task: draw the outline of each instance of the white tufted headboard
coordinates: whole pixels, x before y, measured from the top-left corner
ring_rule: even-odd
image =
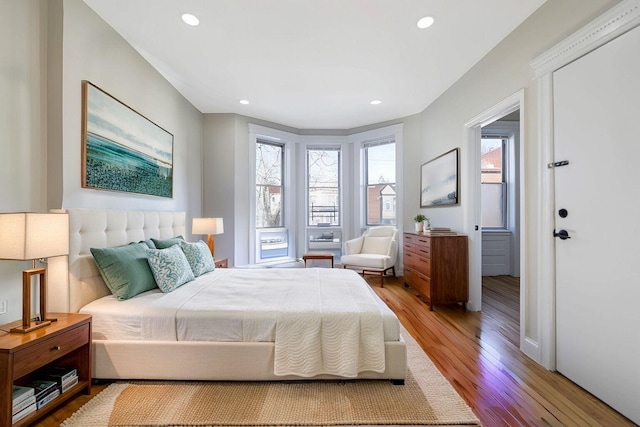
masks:
[[[76,312],[86,304],[110,293],[98,271],[89,248],[118,246],[151,238],[168,238],[185,234],[185,212],[155,211],[134,211],[99,209],[68,208],[70,234],[68,264],[68,280],[63,282],[64,273],[60,264],[49,264],[50,276],[53,272],[56,279],[53,284],[54,290],[49,287],[50,302],[51,311],[62,312]]]

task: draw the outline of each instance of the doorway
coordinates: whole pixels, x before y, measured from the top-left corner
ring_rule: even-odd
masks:
[[[481,216],[482,244],[482,276],[497,276],[502,275],[519,277],[519,237],[520,233],[519,196],[519,164],[520,146],[519,141],[520,111],[518,110],[482,127],[480,144]]]
[[[520,234],[519,195],[519,178],[518,161],[520,153],[519,134],[520,111],[518,110],[482,127],[480,144],[481,218],[481,231],[482,286],[484,311],[490,310],[496,318],[504,318],[509,331],[509,338],[517,347],[519,344],[519,301],[520,297],[519,240]],[[487,307],[487,300],[495,303]],[[487,299],[488,293],[492,298]]]
[[[481,164],[481,142],[483,129],[492,130],[491,125],[497,126],[502,118],[507,117],[518,123],[511,127],[515,128],[518,136],[517,141],[513,141],[513,151],[518,153],[517,161],[514,157],[513,177],[515,193],[511,196],[513,204],[511,223],[513,227],[512,239],[508,238],[511,249],[516,248],[516,255],[509,263],[512,274],[518,277],[523,269],[523,262],[525,258],[526,238],[520,231],[520,224],[525,224],[525,212],[524,163],[525,158],[523,129],[524,125],[524,90],[520,90],[508,98],[471,120],[465,124],[465,148],[466,154],[464,164],[467,173],[463,180],[463,189],[466,189],[462,195],[465,224],[465,231],[469,237],[469,275],[470,293],[469,310],[480,311],[482,308],[482,288],[483,252]],[[524,333],[525,329],[526,285],[525,280],[521,277],[519,293],[520,347],[523,351],[527,343]],[[506,196],[510,195],[507,189]]]

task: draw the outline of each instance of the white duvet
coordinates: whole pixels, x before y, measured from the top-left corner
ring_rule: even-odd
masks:
[[[80,312],[93,314],[93,339],[136,339],[164,341],[218,341],[275,342],[274,374],[279,375],[295,375],[305,377],[326,374],[353,377],[364,371],[383,372],[385,367],[384,340],[394,341],[399,339],[399,325],[396,317],[376,295],[358,274],[350,270],[313,268],[309,269],[219,269],[206,274],[168,294],[153,290],[126,301],[118,301],[110,295],[86,305]]]

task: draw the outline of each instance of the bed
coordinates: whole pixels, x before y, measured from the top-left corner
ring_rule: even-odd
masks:
[[[402,383],[406,374],[406,350],[397,318],[361,278],[349,269],[219,269],[203,274],[172,292],[163,293],[158,288],[119,302],[105,285],[91,253],[91,248],[115,247],[152,238],[166,239],[185,234],[185,212],[136,211],[67,208],[70,219],[70,251],[68,259],[68,280],[61,280],[66,266],[50,265],[56,302],[56,310],[89,313],[93,315],[93,378],[100,379],[222,380],[293,380],[346,378],[387,379]]]

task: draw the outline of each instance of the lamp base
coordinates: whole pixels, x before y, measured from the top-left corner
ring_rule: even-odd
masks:
[[[51,324],[51,321],[47,320],[42,321],[32,322],[27,326],[21,325],[10,329],[10,333],[18,333],[25,334],[39,329],[47,326]]]
[[[31,332],[50,325],[52,321],[56,321],[58,319],[47,318],[46,313],[46,268],[35,268],[23,271],[23,313],[21,325],[11,328],[9,332],[24,334]],[[31,300],[31,276],[39,276],[40,298],[40,315],[36,318],[40,320],[33,321],[30,310]]]

